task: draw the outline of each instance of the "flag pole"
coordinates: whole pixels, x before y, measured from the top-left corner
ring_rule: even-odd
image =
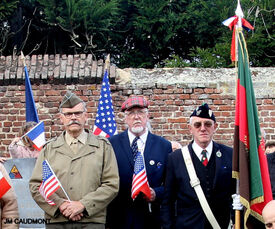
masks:
[[[110,54],[108,54],[105,61],[104,71],[105,73],[106,69],[107,71],[110,65]]]
[[[237,39],[235,39],[235,44],[236,50],[238,50],[238,34],[237,34],[242,28],[242,19],[244,15],[240,4],[240,0],[238,0],[237,7],[235,11],[236,15],[238,18],[237,29],[235,31],[235,36]],[[241,222],[240,218],[240,210],[235,210],[235,229],[240,229]],[[238,179],[240,178],[236,179],[236,194],[239,195],[239,186],[240,180]],[[236,62],[234,63],[237,63],[239,53],[236,51]],[[237,64],[236,65],[237,67]]]
[[[26,67],[26,64],[25,57],[22,51],[21,52],[21,58],[23,62],[24,67]]]
[[[71,201],[69,197],[63,187],[59,180],[60,179],[57,179],[59,183],[61,188],[66,196],[66,198],[70,201]],[[48,161],[45,159],[45,160],[49,167],[51,171],[54,175],[55,176],[57,177],[51,167]]]
[[[241,222],[240,221],[240,210],[235,210],[235,229],[240,229]],[[236,194],[239,195],[239,179],[236,179]]]

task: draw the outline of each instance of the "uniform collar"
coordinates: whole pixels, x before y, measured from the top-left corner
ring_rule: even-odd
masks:
[[[85,145],[87,141],[87,139],[88,133],[87,133],[83,130],[81,133],[76,139],[83,144]],[[75,139],[75,138],[73,138],[67,131],[65,134],[65,140],[68,145],[72,145],[71,144]]]
[[[144,146],[145,144],[147,139],[148,133],[148,129],[146,128],[145,134],[144,132],[140,137],[139,135],[140,140],[139,138],[138,143],[141,142]],[[136,136],[137,135],[134,135],[128,128],[128,135],[130,143],[130,145],[131,145]]]
[[[192,147],[195,153],[198,157],[200,160],[201,158],[201,154],[202,150],[205,150],[202,148],[194,141],[192,145]],[[207,147],[204,149],[207,150],[207,157],[209,161],[210,158],[212,153],[213,147],[213,141],[211,141]]]

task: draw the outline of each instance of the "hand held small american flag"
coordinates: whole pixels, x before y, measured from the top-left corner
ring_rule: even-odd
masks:
[[[51,167],[47,160],[44,160],[42,163],[42,180],[41,184],[39,188],[39,191],[44,198],[47,202],[48,204],[52,205],[56,205],[56,204],[48,198],[54,193],[61,187],[66,196],[69,201],[71,201],[70,200],[67,194],[63,188],[57,177]]]
[[[149,199],[151,199],[151,193],[147,178],[147,177],[144,160],[143,156],[140,151],[138,153],[135,161],[133,178],[132,183],[132,187],[131,196],[133,200],[137,197],[137,195],[141,192]]]

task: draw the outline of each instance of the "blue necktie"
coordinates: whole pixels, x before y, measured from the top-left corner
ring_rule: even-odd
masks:
[[[134,160],[135,162],[138,152],[137,139],[138,141],[139,137],[135,137],[135,138],[132,143],[131,147],[133,155]]]

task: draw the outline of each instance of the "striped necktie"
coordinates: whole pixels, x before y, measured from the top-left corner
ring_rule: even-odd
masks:
[[[202,156],[201,161],[204,166],[207,166],[208,162],[207,155],[207,150],[204,150],[201,152]]]
[[[131,146],[132,151],[134,160],[135,162],[138,152],[137,139],[138,141],[139,137],[135,137],[135,138],[132,143]]]

